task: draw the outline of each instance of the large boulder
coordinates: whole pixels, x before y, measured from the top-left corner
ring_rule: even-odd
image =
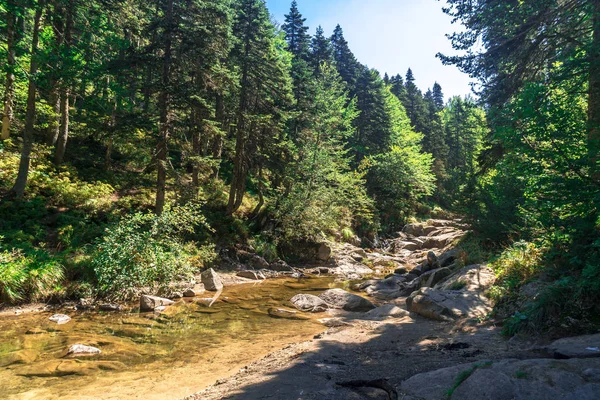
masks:
[[[414,312],[428,318],[440,321],[450,321],[455,319],[464,317],[473,318],[486,316],[491,310],[491,305],[489,300],[482,296],[476,293],[467,293],[459,291],[447,290],[438,290],[430,288],[422,288],[417,291],[412,293],[406,300],[407,306],[409,311]]]
[[[250,259],[250,264],[255,268],[260,269],[264,268],[268,268],[270,264],[262,257],[258,255],[253,255]]]
[[[211,268],[201,273],[201,281],[204,285],[205,289],[209,291],[218,291],[223,289],[223,284],[220,278],[216,272]]]
[[[559,399],[564,400],[594,400],[600,398],[600,359],[581,359],[563,360],[541,359],[525,360],[507,359],[505,360],[473,363],[454,366],[413,376],[401,384],[401,392],[409,398],[416,398],[424,400],[438,400],[448,398],[455,400],[494,400],[498,399],[531,400]]]
[[[318,297],[314,295],[308,294],[297,294],[290,300],[293,305],[299,310],[307,312],[322,312],[326,311],[329,307],[325,301]]]
[[[368,311],[376,307],[368,300],[360,296],[348,292],[342,289],[330,289],[320,294],[319,297],[332,308],[338,309],[342,309],[346,311]]]
[[[157,296],[145,295],[140,296],[140,311],[143,312],[154,311],[158,307],[169,306],[175,303],[171,300]]]
[[[459,250],[455,249],[452,249],[447,251],[443,253],[438,257],[438,261],[441,267],[447,267],[451,265],[458,258],[459,254]]]
[[[574,358],[593,358],[600,357],[600,334],[591,334],[593,335],[588,335],[559,339],[545,348],[549,355],[559,359]]]
[[[459,239],[464,236],[464,232],[460,231],[453,231],[436,236],[428,237],[423,244],[423,249],[442,249],[451,244]]]
[[[475,264],[467,266],[455,272],[449,277],[435,286],[436,289],[445,290],[458,290],[472,292],[479,292],[484,291],[491,287],[495,281],[496,277],[492,269],[484,265]]]

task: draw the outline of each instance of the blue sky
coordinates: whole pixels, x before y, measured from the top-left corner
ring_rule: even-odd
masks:
[[[437,81],[442,87],[446,97],[454,95],[465,95],[470,93],[469,77],[459,71],[453,66],[445,66],[434,56],[438,51],[449,55],[454,53],[445,34],[460,30],[458,26],[451,24],[451,19],[441,11],[446,1],[430,0],[297,0],[299,9],[305,18],[312,35],[318,25],[322,25],[327,35],[330,36],[336,24],[340,23],[351,49],[360,62],[378,70],[382,74],[386,72],[391,75],[398,73],[404,76],[409,66],[413,70],[417,84],[424,92]],[[284,15],[288,12],[292,0],[265,0],[275,20],[281,24],[284,20]]]

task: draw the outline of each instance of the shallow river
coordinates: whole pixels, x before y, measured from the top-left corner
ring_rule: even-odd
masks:
[[[93,312],[65,312],[73,318],[68,324],[58,325],[48,320],[52,313],[36,313],[14,316],[0,317],[0,398],[15,399],[177,399],[201,390],[219,378],[231,375],[248,363],[290,343],[305,340],[324,330],[323,326],[315,320],[325,314],[309,315],[307,320],[292,320],[269,317],[268,309],[272,307],[290,307],[289,298],[298,293],[319,293],[334,286],[332,278],[314,278],[305,280],[273,280],[227,287],[211,307],[200,301],[181,300],[161,314],[130,312],[111,313]],[[66,356],[67,348],[76,343],[94,346],[103,350],[99,356],[71,358]],[[199,297],[210,297],[212,293],[206,292]]]

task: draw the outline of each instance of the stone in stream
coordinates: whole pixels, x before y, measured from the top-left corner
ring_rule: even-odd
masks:
[[[192,298],[196,296],[197,295],[196,291],[192,288],[188,288],[183,292],[183,296],[187,298]]]
[[[303,316],[296,311],[294,310],[290,310],[282,308],[269,308],[268,311],[268,315],[275,318],[292,319],[298,319],[302,320],[307,319],[307,318]]]
[[[286,262],[280,259],[279,259],[274,262],[270,264],[268,268],[269,268],[274,271],[281,272],[288,272],[293,271],[293,268],[289,266]]]
[[[81,356],[96,355],[101,353],[101,350],[95,347],[85,345],[81,344],[73,344],[69,349],[67,353],[68,355],[75,356],[79,355]]]
[[[120,305],[116,304],[112,304],[106,303],[108,304],[103,304],[99,305],[99,310],[102,311],[110,312],[121,311],[122,309],[122,307]]]
[[[140,311],[143,312],[154,311],[156,307],[163,306],[169,306],[175,303],[171,300],[155,296],[145,295],[140,296]]]
[[[348,292],[342,289],[331,289],[321,293],[318,297],[320,298],[332,308],[339,309],[343,309],[346,311],[368,311],[376,307],[370,301],[360,296]]]
[[[264,280],[266,279],[264,275],[259,271],[247,270],[242,270],[244,271],[239,271],[236,275],[243,278],[254,280]]]
[[[204,285],[205,289],[209,291],[218,291],[223,288],[223,284],[220,278],[216,272],[211,268],[201,273],[201,280]]]
[[[68,323],[71,319],[70,317],[64,314],[53,314],[49,319],[49,320],[58,324],[60,324],[59,325]]]
[[[328,309],[328,305],[320,298],[314,295],[308,294],[296,294],[290,301],[298,310],[308,312],[323,312]]]

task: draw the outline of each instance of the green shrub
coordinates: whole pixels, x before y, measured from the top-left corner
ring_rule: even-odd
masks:
[[[27,253],[17,249],[8,250],[0,248],[0,301],[4,302],[13,303],[24,301],[36,301],[48,299],[53,296],[60,287],[59,285],[62,281],[64,277],[63,267],[57,260],[52,258],[45,252],[33,250]]]
[[[113,298],[130,298],[141,288],[155,290],[165,287],[173,280],[188,278],[195,271],[190,260],[192,256],[185,244],[186,235],[191,235],[198,229],[210,230],[200,210],[200,205],[189,205],[166,210],[160,217],[150,213],[136,213],[126,217],[106,230],[106,235],[96,243],[91,264],[97,278],[99,294]]]

